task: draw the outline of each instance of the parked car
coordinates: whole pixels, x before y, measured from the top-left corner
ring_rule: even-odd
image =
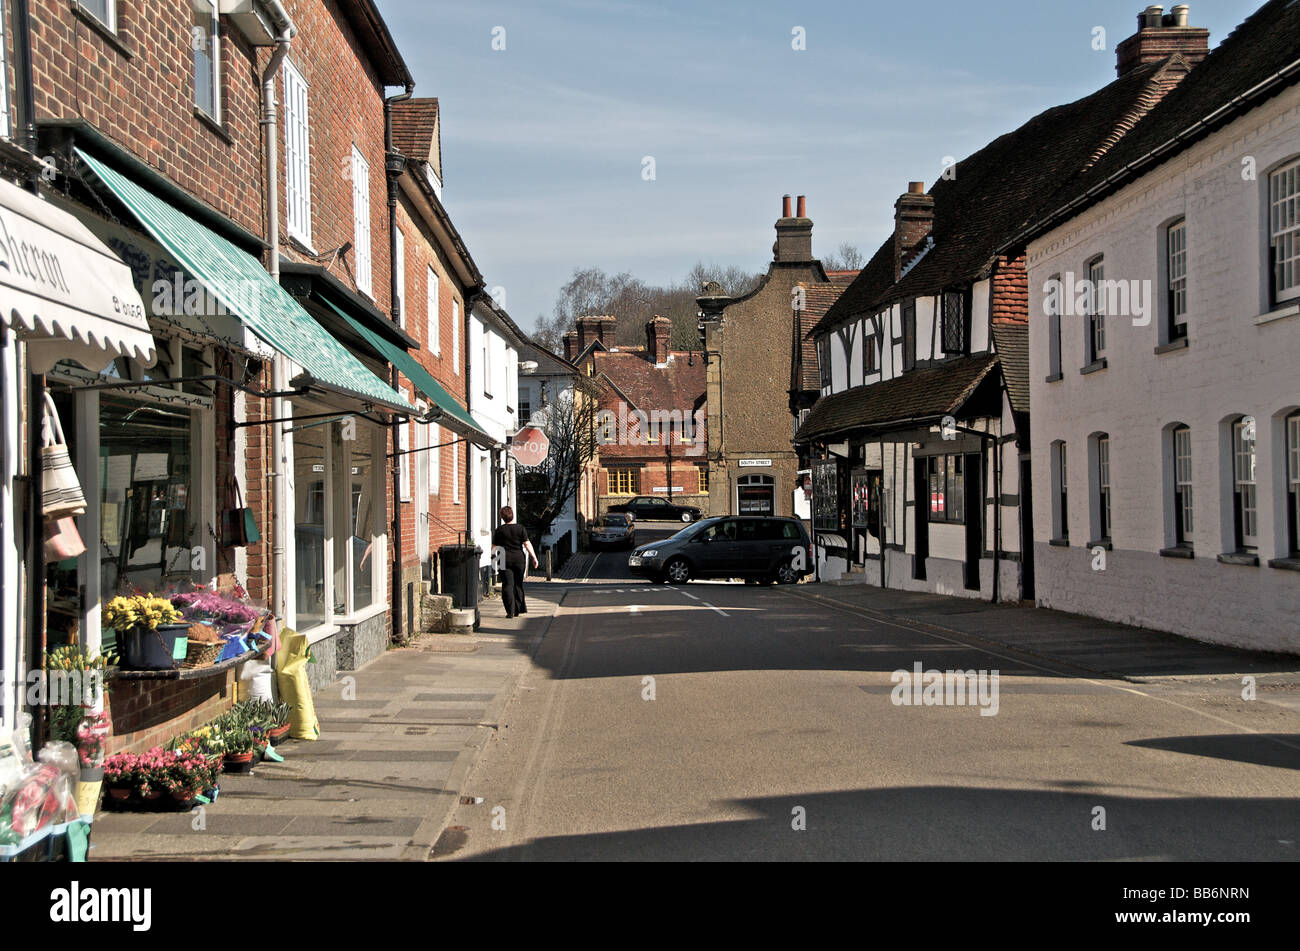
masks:
[[[785,517],[727,516],[708,518],[678,532],[668,539],[645,544],[629,553],[628,568],[631,573],[648,577],[657,583],[681,584],[693,579],[708,578],[741,578],[767,584],[775,583],[793,584],[813,571],[813,555],[809,536],[801,520]]]
[[[635,544],[635,517],[627,513],[612,513],[596,520],[589,533],[589,544],[593,547],[625,547],[632,548]]]
[[[701,511],[698,507],[675,504],[660,496],[637,496],[629,500],[609,507],[608,513],[629,513],[639,520],[695,522],[701,518]]]

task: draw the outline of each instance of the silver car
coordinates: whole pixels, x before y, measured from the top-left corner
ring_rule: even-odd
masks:
[[[635,543],[635,520],[632,515],[625,513],[613,513],[597,519],[590,530],[589,540],[592,547],[633,547]]]

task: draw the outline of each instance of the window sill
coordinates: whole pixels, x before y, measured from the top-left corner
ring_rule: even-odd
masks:
[[[1094,549],[1099,547],[1107,551],[1113,551],[1113,544],[1111,540],[1107,538],[1088,542],[1085,547],[1090,550]]]
[[[1185,559],[1194,559],[1195,557],[1193,548],[1188,547],[1176,546],[1169,548],[1161,549],[1159,553],[1162,557]]]
[[[1063,373],[1057,372],[1046,377],[1044,382],[1051,383],[1058,382],[1064,379]]]
[[[320,254],[315,250],[310,241],[297,234],[291,232],[287,234],[288,241],[301,252],[309,255],[315,258],[319,258]]]
[[[120,35],[112,29],[97,16],[77,0],[70,0],[70,7],[73,14],[88,25],[112,46],[115,50],[128,59],[134,58],[135,54]]]
[[[197,106],[193,106],[193,111],[195,118],[199,120],[208,130],[228,144],[233,144],[233,139],[219,121]]]
[[[1079,372],[1083,375],[1087,375],[1107,369],[1108,363],[1105,358],[1101,358],[1081,368]]]
[[[1270,312],[1257,316],[1254,320],[1255,325],[1261,325],[1295,316],[1300,314],[1300,302],[1289,302],[1279,305]]]
[[[1258,555],[1245,552],[1234,552],[1218,554],[1217,559],[1219,563],[1241,566],[1259,567],[1259,559]]]
[[[1068,548],[1070,544],[1068,539],[1057,538],[1049,539],[1049,546],[1055,547]]]
[[[1186,350],[1189,347],[1188,338],[1182,337],[1170,341],[1154,348],[1154,354],[1159,355]]]
[[[1269,567],[1282,570],[1300,571],[1300,556],[1293,556],[1287,558],[1273,559],[1268,562]]]

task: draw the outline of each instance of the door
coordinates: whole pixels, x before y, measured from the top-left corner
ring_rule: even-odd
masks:
[[[1032,495],[1031,482],[1031,464],[1029,460],[1022,460],[1020,466],[1020,517],[1021,597],[1026,600],[1035,600],[1034,562],[1033,553]]]
[[[930,493],[928,473],[928,459],[914,459],[913,468],[914,478],[913,501],[914,529],[914,549],[913,576],[914,580],[926,580],[926,562],[929,552],[929,525]]]
[[[965,550],[964,583],[967,590],[980,590],[980,561],[982,553],[983,527],[982,455],[978,454],[966,454],[963,459],[963,499],[965,519]]]
[[[738,519],[726,519],[713,525],[696,535],[691,545],[691,557],[697,568],[696,575],[701,575],[729,577],[742,568],[742,547],[739,540]]]
[[[773,477],[761,475],[747,475],[739,478],[737,484],[737,500],[736,513],[743,516],[771,516],[775,514],[775,481]]]

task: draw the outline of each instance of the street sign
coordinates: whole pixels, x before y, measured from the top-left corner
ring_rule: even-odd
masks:
[[[549,440],[544,431],[538,427],[530,426],[521,429],[511,438],[510,453],[521,466],[532,467],[540,465],[547,457],[549,450]]]
[[[737,461],[739,467],[772,467],[772,459],[741,459]]]

